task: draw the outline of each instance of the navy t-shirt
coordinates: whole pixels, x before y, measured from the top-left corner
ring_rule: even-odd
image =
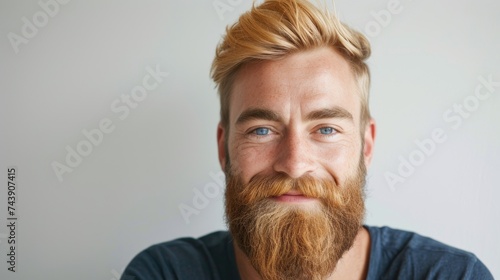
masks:
[[[387,227],[376,227],[364,226],[370,232],[371,244],[369,266],[367,280],[385,279],[493,279],[492,275],[484,265],[474,254],[454,248],[429,238],[410,232],[392,229]],[[182,238],[151,246],[140,253],[132,260],[123,273],[121,280],[172,279],[240,279],[236,264],[231,236],[227,231],[217,231],[197,239],[191,238]]]

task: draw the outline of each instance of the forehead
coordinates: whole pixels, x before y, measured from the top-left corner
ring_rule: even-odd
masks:
[[[235,78],[231,95],[230,106],[230,122],[233,123],[240,113],[251,107],[268,109],[280,112],[291,112],[299,109],[303,113],[323,107],[326,108],[334,106],[342,107],[352,114],[355,122],[359,121],[360,99],[353,74],[348,63],[341,55],[331,48],[324,47],[295,53],[278,60],[261,61],[247,64],[240,69]]]

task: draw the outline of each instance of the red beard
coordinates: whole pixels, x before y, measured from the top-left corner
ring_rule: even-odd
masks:
[[[227,187],[225,195],[226,211],[226,219],[231,233],[238,246],[246,255],[257,272],[266,280],[289,279],[325,279],[332,273],[343,254],[351,247],[364,219],[364,199],[363,188],[365,183],[366,169],[361,158],[356,174],[346,179],[343,185],[338,185],[332,180],[319,180],[308,176],[294,179],[282,174],[264,177],[258,176],[252,178],[248,184],[244,184],[239,176],[232,176],[230,172],[227,173]],[[278,202],[272,198],[286,193],[293,189],[301,192],[304,196],[318,199],[306,205]]]

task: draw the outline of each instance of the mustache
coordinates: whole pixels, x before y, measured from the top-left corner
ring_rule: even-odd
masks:
[[[266,199],[283,195],[293,190],[297,191],[306,197],[315,198],[322,200],[325,199],[332,200],[340,196],[341,191],[335,180],[320,179],[307,175],[297,178],[292,178],[285,174],[277,174],[273,175],[258,175],[253,177],[247,184],[243,184],[237,177],[231,177],[230,180],[238,180],[235,182],[230,182],[231,184],[239,186],[238,190],[239,194],[238,196],[240,205],[251,205]]]

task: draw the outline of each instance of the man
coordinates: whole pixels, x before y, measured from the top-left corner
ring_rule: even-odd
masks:
[[[219,159],[226,176],[226,218],[230,232],[215,232],[198,239],[184,238],[152,246],[135,257],[124,272],[124,279],[493,279],[488,270],[474,255],[413,233],[386,228],[364,226],[364,201],[363,190],[367,168],[372,160],[376,125],[370,115],[368,103],[369,73],[365,60],[370,56],[369,43],[361,34],[347,27],[326,11],[322,11],[305,0],[269,0],[242,15],[237,23],[229,28],[225,37],[217,49],[212,68],[212,76],[218,87],[221,101],[221,119],[217,131]]]

